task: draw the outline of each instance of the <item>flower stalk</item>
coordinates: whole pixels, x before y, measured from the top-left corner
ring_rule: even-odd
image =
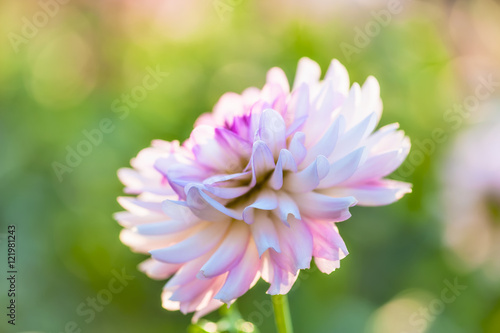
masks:
[[[271,297],[275,316],[275,320],[277,328],[277,333],[293,333],[293,330],[289,307],[287,295],[272,295]]]

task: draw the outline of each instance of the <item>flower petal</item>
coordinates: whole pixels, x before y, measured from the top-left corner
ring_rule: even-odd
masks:
[[[307,150],[307,154],[303,162],[305,165],[309,165],[318,155],[323,155],[327,157],[334,151],[339,135],[340,130],[344,117],[340,117],[335,121],[334,121],[328,129],[316,144]]]
[[[330,274],[335,270],[340,267],[340,261],[334,260],[330,260],[318,257],[315,257],[314,260],[316,265],[321,272],[328,274]]]
[[[294,90],[290,96],[290,100],[287,105],[286,112],[284,118],[287,125],[286,136],[288,137],[300,128],[304,124],[307,119],[310,106],[309,97],[309,88],[306,84],[301,84],[298,88]]]
[[[175,275],[166,283],[165,288],[173,290],[177,288],[174,288],[190,282],[196,278],[198,273],[201,268],[206,262],[211,255],[212,252],[209,252],[199,257],[184,264],[181,264],[181,267]]]
[[[289,93],[290,89],[289,83],[285,73],[284,72],[281,68],[275,67],[270,69],[267,73],[266,80],[267,83],[271,83],[279,85],[285,93]]]
[[[321,74],[321,69],[318,64],[309,58],[304,57],[299,60],[296,74],[293,86],[293,90],[297,89],[301,84],[313,85],[318,82]]]
[[[326,219],[335,222],[347,220],[351,215],[348,209],[356,204],[355,198],[351,196],[347,197],[331,197],[315,192],[308,192],[310,193],[295,194],[293,197],[294,201],[298,203],[300,211],[303,215],[316,219]]]
[[[333,90],[342,94],[346,97],[348,95],[350,82],[349,76],[347,70],[337,59],[333,59],[325,75],[325,80],[331,80],[333,83]]]
[[[337,228],[333,222],[330,222],[318,220],[307,220],[307,224],[313,236],[314,242],[314,248],[313,253],[314,257],[326,259],[333,261],[338,261],[344,258],[348,253],[346,246],[339,233]]]
[[[345,187],[335,187],[322,192],[328,195],[339,196],[347,196],[347,195],[355,197],[359,205],[364,206],[378,206],[390,204],[402,198],[407,193],[411,193],[411,184],[392,180],[384,179],[376,181],[372,181],[353,186]]]
[[[140,215],[147,215],[152,212],[162,214],[162,206],[161,202],[155,202],[139,200],[134,197],[118,197],[117,202],[124,208],[128,211],[135,214]]]
[[[306,223],[293,217],[289,218],[289,227],[277,222],[276,226],[280,240],[280,247],[282,248],[282,252],[275,257],[281,256],[279,257],[287,256],[291,258],[293,263],[294,271],[301,269],[305,269],[310,267],[310,262],[312,258],[313,250],[313,237]]]
[[[263,141],[270,150],[273,156],[277,158],[281,149],[285,148],[286,139],[285,134],[286,126],[284,121],[280,114],[276,111],[272,109],[267,109],[261,114],[259,129],[257,133],[256,139]]]
[[[332,162],[338,160],[357,148],[364,139],[368,137],[371,132],[376,125],[376,116],[373,112],[360,122],[341,135],[339,139],[338,143],[333,152],[329,157],[329,160]]]
[[[250,225],[251,232],[254,240],[258,249],[259,256],[263,255],[265,251],[271,248],[280,253],[281,251],[279,243],[279,239],[273,220],[269,216],[267,212],[257,211],[255,215],[254,223]]]
[[[147,253],[152,250],[166,247],[187,237],[196,229],[192,230],[190,229],[173,234],[168,234],[149,236],[141,235],[134,231],[129,229],[123,229],[120,233],[120,239],[122,243],[130,247],[132,251],[139,253]]]
[[[230,223],[214,223],[186,239],[176,244],[169,247],[150,251],[153,258],[160,261],[168,263],[183,263],[194,259],[202,255],[213,248],[223,237]]]
[[[348,179],[355,173],[364,152],[364,147],[361,147],[352,152],[329,166],[329,170],[327,176],[321,180],[319,186],[316,188],[320,189],[329,188],[338,184]]]
[[[254,221],[254,215],[256,210],[275,210],[278,206],[278,201],[276,195],[274,191],[268,189],[264,189],[258,193],[257,198],[252,204],[244,208],[243,213],[243,220],[248,224],[252,224]]]
[[[283,191],[277,193],[278,201],[278,205],[277,209],[273,211],[281,220],[285,225],[289,225],[288,220],[289,216],[291,215],[299,220],[301,217],[299,208],[292,197],[287,194]]]
[[[283,185],[283,173],[285,170],[294,172],[297,172],[297,166],[294,158],[291,152],[285,149],[281,149],[279,157],[276,166],[270,179],[269,180],[269,186],[275,190],[280,190]]]
[[[366,114],[375,113],[377,116],[377,122],[379,121],[382,113],[382,102],[380,96],[380,86],[377,80],[373,76],[369,76],[361,88],[362,98],[361,104],[361,108]]]
[[[296,165],[297,165],[301,164],[307,154],[307,149],[304,144],[305,140],[305,134],[301,132],[296,132],[298,133],[295,133],[289,145],[289,150],[291,153],[295,161]]]
[[[169,220],[160,222],[144,224],[136,226],[135,229],[139,234],[144,235],[155,235],[168,234],[186,230],[193,227],[202,221],[198,220],[194,222],[183,220]]]
[[[219,300],[215,299],[212,299],[207,305],[199,310],[197,310],[192,319],[192,323],[196,323],[200,318],[213,311],[214,311],[223,305],[224,303]]]
[[[137,225],[158,222],[162,221],[166,218],[164,214],[148,212],[146,212],[143,214],[136,214],[126,211],[121,212],[114,213],[114,218],[124,227],[129,228]]]
[[[242,295],[250,288],[256,277],[259,273],[260,263],[258,252],[255,244],[253,241],[249,241],[244,256],[240,261],[229,273],[225,283],[214,298],[218,299],[226,303],[228,303],[233,300]]]
[[[318,186],[320,182],[328,173],[330,169],[330,166],[327,158],[319,154],[314,162],[309,165],[308,167],[301,171],[296,173],[291,173],[286,176],[285,184],[284,189],[291,192],[298,193],[303,193],[308,192],[314,190]]]
[[[173,274],[178,271],[181,266],[180,264],[170,264],[161,262],[151,258],[142,262],[139,266],[139,270],[147,274],[147,276],[153,279],[159,280],[163,280],[169,278]]]
[[[266,282],[270,283],[270,286],[266,293],[272,295],[283,294],[287,294],[292,287],[298,276],[298,274],[292,273],[278,265],[272,258],[271,260],[270,254],[267,253],[262,256],[262,277]]]
[[[203,266],[197,276],[199,278],[211,278],[224,273],[240,261],[244,254],[245,249],[246,249],[250,233],[249,227],[245,224],[235,220],[230,227],[227,234],[221,244],[215,252]]]
[[[409,151],[409,147],[407,148],[404,147],[397,150],[390,151],[368,158],[365,162],[360,164],[353,176],[348,179],[345,183],[351,184],[355,184],[362,181],[375,180],[387,176],[399,167],[406,157]]]
[[[187,188],[186,204],[195,215],[201,219],[214,222],[227,221],[230,217],[241,220],[242,218],[241,213],[237,212],[233,209],[227,208],[222,204],[209,196],[197,185],[192,185]]]
[[[253,176],[252,182],[252,186],[264,178],[269,171],[273,170],[275,166],[273,154],[266,144],[263,141],[259,140],[254,143],[253,147],[253,151],[251,159],[252,172]]]

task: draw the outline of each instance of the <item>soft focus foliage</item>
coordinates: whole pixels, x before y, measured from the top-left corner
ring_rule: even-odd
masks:
[[[263,86],[266,70],[277,65],[292,77],[299,57],[308,56],[325,68],[333,57],[345,64],[353,81],[363,82],[368,75],[374,75],[380,82],[384,111],[380,125],[398,122],[412,140],[412,152],[394,178],[414,184],[413,193],[391,206],[376,208],[352,207],[353,217],[338,226],[351,255],[342,260],[342,269],[331,276],[323,275],[314,266],[300,278],[288,296],[296,332],[390,332],[391,327],[408,332],[500,332],[500,290],[498,282],[479,269],[466,270],[445,245],[442,205],[442,164],[454,136],[482,112],[479,105],[470,112],[453,111],[454,105],[463,105],[489,73],[499,73],[498,28],[500,6],[493,0],[455,1],[406,1],[402,13],[390,15],[390,20],[350,56],[342,51],[342,42],[352,46],[364,39],[357,35],[376,20],[373,11],[387,10],[387,2],[353,1],[352,9],[345,0],[340,8],[293,10],[281,11],[282,1],[184,1],[178,6],[175,1],[69,1],[14,50],[8,34],[22,34],[26,21],[42,9],[38,3],[8,0],[0,3],[0,28],[3,38],[0,60],[0,218],[3,250],[7,224],[18,225],[18,322],[15,329],[6,326],[5,316],[0,323],[1,332],[64,332],[66,324],[74,321],[84,332],[184,332],[189,324],[189,317],[162,309],[159,294],[164,283],[153,281],[137,270],[137,263],[145,259],[144,255],[130,253],[117,237],[121,228],[111,217],[120,208],[115,199],[123,190],[115,172],[154,138],[170,140],[187,138],[197,117],[211,108],[224,91],[240,92],[248,86]],[[259,283],[237,302],[243,319],[254,322],[262,333],[275,330],[264,283]],[[77,313],[77,309],[88,310],[87,299],[103,295],[115,273],[123,270],[134,278],[94,315]],[[455,281],[468,287],[443,308],[434,308],[448,282]],[[66,157],[79,149],[87,154],[80,159],[73,157],[71,171],[57,175],[52,163],[67,164]],[[142,88],[146,76],[158,69],[169,74],[147,82],[148,89]],[[133,92],[140,98],[128,103],[122,99]],[[423,322],[419,309],[433,308]],[[215,313],[206,318],[214,323],[222,319]],[[392,309],[402,309],[394,325]],[[2,296],[7,287],[5,278],[0,283]],[[498,84],[489,94],[497,94]]]

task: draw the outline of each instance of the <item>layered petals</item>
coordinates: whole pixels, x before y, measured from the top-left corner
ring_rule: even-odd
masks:
[[[337,60],[333,60],[322,81],[320,65],[304,57],[299,63],[292,89],[284,72],[278,68],[271,68],[263,89],[249,88],[241,94],[229,93],[223,95],[211,113],[201,115],[190,137],[182,144],[157,140],[132,160],[132,169],[120,169],[118,173],[127,193],[135,197],[120,197],[118,201],[126,211],[117,213],[115,217],[124,228],[120,236],[122,241],[134,251],[152,255],[138,267],[153,279],[168,279],[162,294],[162,306],[169,310],[179,310],[184,313],[194,312],[193,321],[225,304],[231,304],[261,278],[269,284],[268,294],[285,294],[291,289],[301,269],[309,268],[313,259],[320,271],[328,274],[340,267],[340,262],[348,253],[336,224],[351,217],[350,208],[355,205],[376,206],[392,203],[411,191],[411,185],[385,178],[403,162],[410,149],[409,139],[394,125],[387,125],[375,131],[382,112],[379,83],[370,76],[362,86],[354,83],[351,87],[347,71]]]

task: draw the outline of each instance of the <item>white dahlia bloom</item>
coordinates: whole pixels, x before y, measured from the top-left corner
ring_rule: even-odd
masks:
[[[266,85],[261,89],[249,88],[241,94],[229,93],[223,95],[211,113],[202,115],[197,121],[190,138],[181,145],[177,142],[153,141],[152,147],[144,149],[132,162],[133,169],[121,169],[118,175],[126,187],[126,192],[137,197],[119,197],[119,202],[127,211],[116,214],[116,219],[125,227],[120,239],[138,253],[151,253],[151,258],[141,264],[139,268],[155,279],[169,279],[161,295],[165,309],[195,312],[194,320],[242,295],[261,278],[270,284],[268,294],[285,294],[290,290],[301,269],[309,268],[313,257],[318,268],[325,273],[331,273],[348,252],[335,224],[350,217],[349,208],[355,205],[372,206],[391,204],[410,191],[410,184],[384,179],[401,164],[409,152],[410,142],[396,124],[385,126],[374,132],[382,112],[378,81],[370,76],[361,88],[356,82],[350,87],[347,70],[338,61],[333,60],[324,78],[320,82],[320,67],[310,59],[304,58],[300,60],[292,90],[283,71],[275,67],[268,72]]]

